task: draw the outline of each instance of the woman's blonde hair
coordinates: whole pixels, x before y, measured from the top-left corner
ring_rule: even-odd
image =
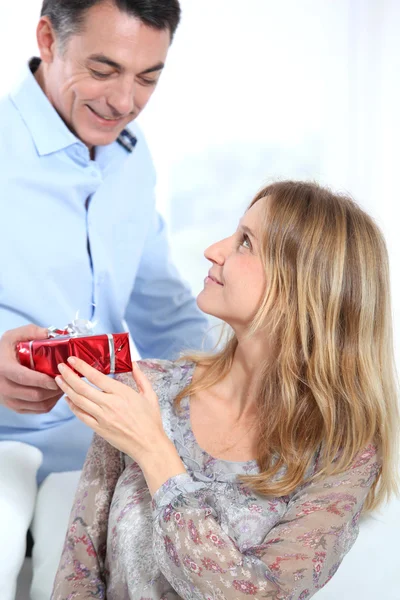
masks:
[[[266,294],[251,326],[250,336],[264,329],[276,341],[276,357],[273,363],[263,365],[257,398],[260,428],[257,456],[260,473],[239,478],[260,495],[285,496],[302,483],[318,448],[322,448],[318,472],[314,477],[339,473],[349,468],[358,453],[371,443],[377,446],[382,463],[379,475],[367,498],[365,510],[374,509],[398,490],[397,441],[399,434],[399,415],[393,351],[388,258],[383,236],[374,221],[348,197],[337,195],[315,183],[285,181],[268,185],[257,194],[250,206],[266,198],[262,238],[262,255],[267,281]],[[210,387],[223,378],[230,371],[238,341],[232,334],[222,350],[214,354],[194,354],[184,357],[207,367],[201,380],[192,382],[175,399],[176,408],[185,396]]]

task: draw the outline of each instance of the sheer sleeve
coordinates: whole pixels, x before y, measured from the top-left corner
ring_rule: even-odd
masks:
[[[105,587],[105,566],[106,544],[109,510],[115,487],[119,477],[124,467],[122,454],[102,438],[95,434],[85,462],[75,498],[63,551],[55,581],[51,600],[72,600],[76,598],[82,600],[93,598],[104,600],[106,596]]]
[[[214,509],[200,501],[204,494],[199,493],[205,484],[193,481],[187,473],[169,479],[154,495],[152,504],[154,524],[153,529],[153,545],[155,557],[163,574],[184,600],[216,599],[239,600],[251,597],[279,600],[305,600],[312,596],[328,582],[355,541],[358,533],[358,521],[365,499],[380,469],[375,447],[371,445],[360,453],[350,469],[340,475],[332,476],[302,486],[288,499],[286,511],[282,520],[268,532],[262,543],[241,553],[234,541],[223,530],[217,521]]]

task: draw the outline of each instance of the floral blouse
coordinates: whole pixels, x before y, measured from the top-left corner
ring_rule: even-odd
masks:
[[[71,515],[65,544],[52,595],[53,600],[93,599],[122,600],[241,600],[249,598],[280,600],[305,600],[314,595],[334,574],[357,537],[359,517],[366,497],[377,475],[380,466],[375,447],[371,445],[361,452],[347,472],[300,486],[288,496],[275,498],[258,495],[236,479],[238,474],[259,473],[256,461],[234,462],[216,459],[199,447],[191,429],[188,397],[182,401],[182,410],[174,412],[172,399],[190,382],[194,369],[194,363],[176,363],[159,360],[139,363],[158,395],[165,431],[174,444],[188,472],[171,478],[157,490],[152,500],[141,469],[134,461],[95,435],[84,466]],[[136,387],[131,374],[117,376],[123,383]],[[317,455],[309,475],[318,465]]]

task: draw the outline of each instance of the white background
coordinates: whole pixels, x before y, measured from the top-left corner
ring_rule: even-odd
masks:
[[[202,253],[206,246],[232,231],[247,204],[260,186],[277,178],[311,178],[349,192],[375,217],[385,233],[391,261],[397,356],[400,345],[400,236],[398,232],[399,196],[398,171],[400,128],[400,0],[182,0],[183,19],[171,49],[166,69],[156,93],[140,119],[153,153],[158,175],[158,203],[169,224],[175,260],[194,291],[199,292],[208,267]],[[360,542],[346,560],[337,577],[319,595],[325,599],[339,598],[397,598],[397,580],[398,504],[393,504],[391,516],[374,520],[362,528]],[[0,95],[6,93],[23,62],[36,52],[35,31],[41,0],[0,1],[0,46],[2,61]],[[366,564],[366,585],[354,573],[362,574]]]
[[[277,178],[311,178],[349,192],[374,215],[384,231],[390,251],[397,347],[400,339],[400,239],[397,219],[399,198],[397,177],[400,94],[400,1],[393,0],[182,0],[183,19],[171,49],[165,73],[153,98],[140,119],[148,138],[158,172],[158,203],[169,224],[175,260],[195,292],[200,291],[208,266],[202,254],[205,247],[234,229],[245,207],[260,186]],[[2,60],[0,95],[7,92],[20,66],[36,50],[35,27],[41,4],[41,0],[20,0],[14,3],[2,2],[0,6],[0,44]]]

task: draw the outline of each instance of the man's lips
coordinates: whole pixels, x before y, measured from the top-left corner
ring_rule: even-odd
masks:
[[[110,124],[114,124],[118,123],[122,121],[126,118],[126,116],[122,116],[117,118],[113,117],[105,116],[101,114],[100,114],[94,109],[88,105],[86,105],[91,112],[97,117],[102,120]]]

